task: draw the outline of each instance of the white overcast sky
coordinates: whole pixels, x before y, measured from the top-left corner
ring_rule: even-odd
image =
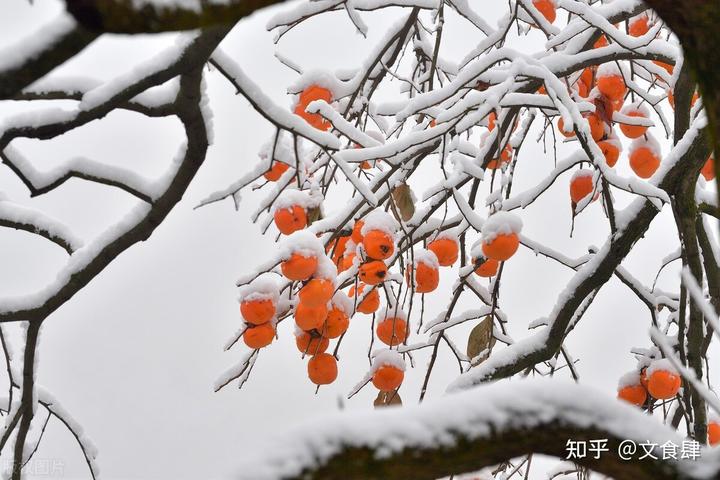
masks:
[[[288,426],[341,408],[370,409],[376,391],[369,387],[347,403],[343,398],[366,371],[370,321],[365,315],[355,318],[341,350],[340,379],[316,395],[294,344],[291,321],[281,324],[280,339],[262,353],[250,380],[241,391],[232,386],[217,394],[212,391],[214,381],[244,354],[244,345],[225,353],[222,346],[240,325],[234,281],[272,254],[273,238],[263,237],[248,217],[263,194],[246,192],[239,212],[234,211],[231,200],[193,211],[202,197],[231,183],[255,164],[258,150],[274,131],[216,72],[210,72],[208,81],[215,135],[208,157],[183,200],[148,241],[132,247],[44,323],[41,340],[38,383],[55,395],[97,445],[102,476],[107,479],[170,479],[227,478],[247,444],[281,432]],[[178,121],[150,120],[122,111],[50,142],[18,141],[14,143],[41,169],[78,155],[131,168],[151,177],[163,172],[181,140]],[[648,312],[623,285],[614,279],[602,290],[568,342],[569,350],[577,359],[582,380],[613,397],[618,377],[635,366],[630,348],[647,346]],[[362,14],[370,28],[367,40],[355,33],[343,13],[312,20],[279,43],[280,52],[306,68],[340,69],[358,66],[399,11]],[[87,240],[115,223],[132,204],[124,193],[74,180],[44,198],[29,200],[27,191],[7,168],[0,166],[0,190],[19,203],[36,206],[70,223]],[[517,339],[526,334],[528,323],[548,314],[571,273],[523,248],[505,267],[501,305],[510,318],[510,331]],[[575,233],[571,239],[567,173],[548,194],[522,213],[525,234],[571,256],[583,255],[589,245],[602,245],[609,229],[598,201],[576,220]],[[285,90],[297,75],[274,59],[272,37],[264,28],[269,16],[291,4],[265,10],[241,22],[221,45],[278,104],[290,106]],[[3,294],[28,293],[48,283],[65,260],[62,250],[26,234],[0,231],[0,284]],[[106,36],[51,75],[111,79],[172,43],[173,34],[152,36]],[[3,0],[0,10],[0,47],[8,46],[29,34],[60,11],[62,1]],[[623,265],[649,286],[663,257],[677,249],[672,218],[667,208]],[[36,456],[62,462],[65,478],[88,478],[81,454],[62,427],[54,423]],[[545,154],[535,132],[525,144],[513,189],[523,191],[552,169],[552,156]],[[442,50],[450,59],[460,59],[480,38],[466,24],[449,13]],[[456,360],[444,347],[430,383],[430,397],[442,395],[446,385],[458,375]],[[407,403],[416,402],[428,357],[421,352],[400,393]],[[430,318],[445,306],[447,293],[428,294],[425,311]],[[421,167],[412,186],[418,194],[434,181],[433,173]],[[481,14],[493,23],[506,2],[483,2]],[[670,290],[676,285],[677,268],[662,274],[659,285]],[[543,48],[539,32],[533,32],[518,48]],[[447,270],[438,292],[449,292],[453,272]],[[0,103],[0,116],[26,107]],[[454,339],[464,348],[468,328],[457,330]],[[622,174],[631,175],[624,156],[618,167]],[[563,147],[559,156],[572,152],[572,147]],[[629,199],[618,195],[621,206]]]

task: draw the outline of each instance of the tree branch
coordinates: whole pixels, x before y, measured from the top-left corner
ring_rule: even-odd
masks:
[[[313,421],[311,429],[303,425],[274,439],[271,447],[247,452],[246,460],[240,464],[236,478],[244,480],[334,479],[363,480],[427,480],[474,471],[531,453],[540,453],[565,459],[568,454],[568,440],[587,442],[607,438],[607,450],[595,458],[594,453],[572,461],[618,480],[653,480],[701,478],[702,473],[717,472],[717,466],[709,460],[656,461],[651,458],[623,460],[617,452],[621,441],[632,440],[637,444],[650,442],[660,445],[668,441],[681,445],[683,440],[672,430],[634,408],[580,385],[543,379],[522,381],[511,384],[494,384],[428,401],[418,406],[385,409],[367,413],[347,412]],[[657,458],[662,458],[659,447],[651,448]]]
[[[63,16],[52,25],[43,27],[43,31],[34,33],[21,41],[21,45],[16,45],[10,48],[26,52],[26,57],[6,67],[0,61],[0,100],[10,99],[17,95],[21,90],[39,79],[80,52],[88,45],[97,38],[98,34],[87,30],[67,17]],[[42,44],[36,40],[40,35]]]
[[[172,5],[155,6],[150,1],[138,6],[138,2],[131,0],[66,0],[67,11],[82,25],[89,30],[97,32],[136,34],[199,29],[218,25],[228,26],[260,9],[282,2],[284,0],[227,0],[223,2],[198,2],[198,9],[178,4]]]

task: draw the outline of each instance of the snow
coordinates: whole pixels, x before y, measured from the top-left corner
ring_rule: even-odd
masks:
[[[668,441],[681,445],[683,439],[673,430],[629,405],[614,399],[606,393],[584,386],[557,380],[533,379],[481,386],[470,391],[427,400],[423,404],[376,410],[343,412],[310,419],[278,435],[245,448],[234,477],[240,480],[273,480],[301,477],[304,472],[323,465],[346,448],[368,448],[374,451],[377,459],[387,458],[404,450],[427,448],[452,448],[460,438],[469,441],[494,438],[504,432],[540,429],[554,423],[598,430],[616,438],[633,440],[639,443],[651,442],[660,445]],[[674,463],[681,472],[694,473],[710,466],[711,459],[702,459],[694,461],[682,460]]]
[[[345,292],[341,291],[337,291],[334,295],[331,301],[332,305],[342,311],[350,317],[353,313],[353,301]]]
[[[698,305],[702,311],[705,320],[713,330],[716,336],[720,339],[720,321],[718,315],[698,284],[697,281],[690,271],[689,267],[683,267],[682,274],[683,284],[688,290],[694,303]]]
[[[38,210],[11,202],[1,191],[0,194],[0,222],[6,221],[16,224],[23,224],[33,226],[35,232],[44,232],[49,236],[59,238],[69,245],[73,251],[77,250],[83,246],[83,240],[74,234],[71,229],[61,222]]]
[[[383,310],[380,316],[381,320],[390,319],[401,319],[406,320],[407,316],[406,312],[401,309],[398,305],[387,305]]]
[[[333,74],[325,70],[315,69],[303,72],[287,89],[288,93],[298,94],[307,88],[314,85],[328,89],[333,95],[333,97],[339,97],[338,92],[343,92],[343,83]],[[296,98],[292,103],[293,107],[298,103]]]
[[[592,170],[586,169],[577,169],[573,174],[571,178],[571,182],[579,178],[588,177],[593,177],[594,173]]]
[[[482,226],[482,241],[486,243],[492,242],[499,235],[519,234],[522,229],[523,223],[519,216],[509,212],[500,211],[493,214],[486,220]]]
[[[180,33],[177,37],[174,45],[164,50],[151,59],[134,67],[129,71],[85,93],[78,107],[85,111],[94,109],[121,95],[125,90],[147,78],[169,68],[180,60],[184,52],[194,41],[197,37],[197,33]]]
[[[5,153],[32,184],[37,189],[43,189],[52,185],[69,175],[79,173],[102,182],[111,182],[115,184],[124,186],[133,191],[154,201],[164,192],[167,181],[166,175],[155,181],[151,181],[131,170],[104,164],[82,157],[69,158],[45,170],[40,170],[16,148],[11,145],[5,148]]]
[[[56,44],[64,37],[70,33],[77,27],[77,23],[73,17],[68,13],[64,11],[50,23],[40,28],[30,35],[27,35],[15,44],[0,50],[0,72],[6,71],[18,68],[31,59],[35,58],[52,45]]]
[[[319,258],[325,256],[325,252],[322,242],[318,237],[306,230],[300,230],[293,233],[282,240],[278,247],[279,254],[278,255],[280,259],[285,260],[289,259],[294,252],[307,258],[312,257]]]
[[[655,371],[667,371],[673,373],[677,375],[678,373],[672,363],[668,359],[664,358],[652,361],[646,371],[646,374],[649,378]]]
[[[285,131],[281,131],[278,135],[277,142],[274,138],[263,145],[258,153],[259,157],[265,161],[263,164],[265,166],[270,165],[270,160],[281,162],[291,166],[296,166],[296,161],[294,147],[294,143],[291,136]],[[270,158],[272,154],[272,160]]]
[[[362,218],[363,226],[360,233],[364,236],[369,232],[375,230],[379,230],[386,233],[394,238],[395,234],[399,228],[399,225],[397,221],[391,214],[380,209],[375,209]]]
[[[318,257],[318,266],[316,271],[313,276],[315,278],[325,279],[331,281],[334,286],[337,282],[338,273],[337,275],[337,268],[335,264],[331,259],[324,255]]]
[[[219,48],[212,54],[212,60],[216,62],[230,75],[242,94],[247,98],[260,113],[277,125],[282,125],[284,129],[308,139],[316,144],[332,150],[338,150],[341,146],[339,140],[330,133],[321,131],[312,127],[304,120],[287,109],[277,105],[263,92],[262,88],[249,78],[232,58]]]
[[[618,390],[619,390],[625,387],[632,386],[636,386],[641,384],[640,379],[640,373],[637,371],[631,371],[621,376],[618,381]]]
[[[647,134],[636,139],[632,142],[629,148],[629,156],[636,150],[640,148],[647,148],[653,152],[657,156],[662,159],[662,149],[660,143],[648,132]]]
[[[321,199],[312,196],[307,192],[289,188],[282,191],[273,204],[273,212],[285,209],[289,209],[295,206],[299,206],[305,210],[316,207],[320,204]]]
[[[406,371],[406,364],[401,353],[396,350],[388,349],[381,349],[373,352],[372,355],[372,363],[371,372],[373,373],[382,366],[389,365],[387,366],[392,366],[402,371]]]
[[[273,275],[264,274],[259,276],[251,283],[241,288],[239,292],[238,300],[240,303],[248,301],[265,300],[271,300],[276,305],[279,297],[279,289],[276,281]]]
[[[58,400],[42,387],[38,386],[35,387],[38,402],[42,405],[73,434],[85,458],[85,460],[91,472],[92,478],[97,479],[99,476],[100,468],[96,461],[99,454],[97,448],[91,440],[86,434],[81,424],[75,420],[72,416],[58,401]]]
[[[418,249],[413,252],[413,261],[416,266],[420,263],[422,263],[433,268],[438,269],[440,267],[438,259],[435,253],[427,249]]]

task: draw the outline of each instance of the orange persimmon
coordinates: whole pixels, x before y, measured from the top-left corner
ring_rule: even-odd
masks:
[[[275,335],[275,327],[269,322],[254,326],[249,326],[243,333],[243,341],[249,348],[256,349],[262,348],[272,343]]]
[[[378,290],[373,288],[356,306],[356,311],[366,314],[373,314],[379,307],[380,302]],[[357,292],[358,298],[362,295],[365,285],[361,283],[358,287]],[[355,288],[353,285],[349,290],[348,295],[350,298],[354,298],[356,294]]]
[[[318,259],[314,256],[305,256],[297,252],[294,252],[289,259],[282,262],[281,265],[281,270],[284,276],[290,280],[295,281],[303,281],[308,279],[316,272],[318,264]]]
[[[337,362],[334,356],[326,353],[320,353],[315,355],[309,360],[307,368],[309,378],[315,385],[323,385],[332,383],[337,377],[338,371]]]
[[[392,347],[401,344],[407,339],[408,335],[407,323],[405,319],[397,317],[388,317],[381,321],[376,328],[376,334],[380,341]]]
[[[393,391],[397,389],[401,385],[404,378],[404,372],[400,369],[393,365],[382,365],[374,371],[372,378],[372,383],[378,390],[386,392]]]
[[[272,319],[275,314],[276,309],[272,300],[268,299],[258,299],[254,300],[250,300],[242,301],[240,307],[242,315],[246,322],[251,324],[258,325],[263,324]]]
[[[519,247],[519,239],[516,233],[511,233],[509,234],[499,234],[491,242],[483,242],[482,247],[482,251],[486,258],[501,261],[505,261],[512,257]]]
[[[315,307],[326,304],[332,298],[334,291],[334,286],[332,282],[328,280],[320,278],[313,278],[304,285],[300,290],[298,294],[300,302],[310,307]]]
[[[394,251],[394,243],[392,237],[387,233],[381,230],[371,230],[366,233],[362,240],[365,251],[370,258],[377,260],[384,260],[390,257]]]
[[[277,227],[280,232],[285,235],[289,235],[294,232],[305,228],[307,224],[307,215],[305,210],[299,205],[293,205],[293,206],[276,210],[274,214],[274,220]]]
[[[662,400],[668,399],[674,397],[679,391],[681,384],[681,377],[675,373],[667,370],[661,370],[660,369],[652,372],[648,379],[647,384],[648,391],[654,398]]]
[[[459,246],[457,241],[452,238],[443,237],[432,241],[427,246],[428,250],[432,251],[437,256],[439,264],[442,266],[450,266],[457,261],[459,253]]]
[[[360,280],[366,284],[371,285],[376,285],[382,283],[387,275],[388,274],[387,267],[383,261],[379,260],[374,260],[362,264],[359,268],[358,273]]]
[[[304,331],[296,336],[296,345],[299,351],[304,354],[314,355],[325,352],[329,346],[329,339],[321,336],[315,336],[309,332]]]

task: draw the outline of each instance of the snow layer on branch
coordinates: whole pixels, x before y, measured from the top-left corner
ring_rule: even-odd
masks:
[[[34,32],[9,47],[0,50],[0,72],[13,69],[21,66],[24,62],[37,56],[50,46],[56,43],[75,28],[77,24],[73,17],[68,13],[64,11],[50,23],[38,29]]]
[[[294,24],[316,14],[329,10],[343,8],[344,0],[316,0],[318,1],[302,2],[292,9],[288,10],[282,11],[270,18],[266,25],[267,30],[271,30],[286,25]],[[375,10],[381,8],[392,6],[415,7],[426,9],[432,9],[437,8],[437,0],[353,0],[352,7],[356,10]]]
[[[558,162],[552,172],[543,179],[537,182],[537,184],[529,189],[508,199],[503,201],[502,206],[503,210],[512,210],[520,207],[524,208],[532,203],[555,182],[559,175],[568,170],[577,164],[589,160],[587,155],[582,149],[572,153],[568,158]]]
[[[232,78],[244,96],[252,103],[253,107],[274,124],[279,125],[291,132],[306,138],[316,144],[332,150],[340,149],[340,140],[328,132],[323,132],[314,128],[304,120],[287,109],[277,105],[263,92],[262,88],[249,78],[235,61],[219,48],[213,54],[212,59],[218,63]]]
[[[127,187],[132,190],[148,197],[152,200],[156,200],[165,191],[169,178],[167,174],[157,181],[151,181],[132,170],[105,164],[81,157],[72,158],[62,162],[46,170],[38,170],[31,161],[26,158],[18,149],[11,145],[5,148],[5,153],[22,172],[25,177],[32,183],[35,188],[40,189],[47,187],[73,172],[81,173],[89,177],[108,181]]]
[[[33,225],[37,231],[45,231],[51,236],[63,239],[74,251],[81,248],[83,244],[82,239],[76,236],[73,231],[61,222],[47,215],[42,212],[28,207],[13,203],[7,199],[4,194],[0,191],[0,220],[6,220],[15,223],[20,223]]]
[[[40,94],[55,91],[62,91],[70,93],[84,93],[101,85],[101,81],[97,79],[88,77],[66,77],[49,76],[43,77],[22,90],[25,93],[35,93]]]
[[[523,223],[519,216],[512,213],[500,211],[489,217],[484,223],[482,227],[482,240],[485,242],[490,242],[500,235],[508,235],[512,233],[518,234],[522,229]]]
[[[37,400],[58,420],[72,433],[81,449],[87,463],[88,467],[92,472],[93,478],[99,478],[100,469],[96,461],[98,454],[98,449],[87,435],[86,435],[82,426],[58,401],[54,396],[40,386],[36,386],[36,390]]]
[[[274,137],[270,140],[262,145],[258,154],[261,159],[265,160],[264,165],[270,165],[269,159],[272,155],[272,160],[281,162],[291,166],[295,166],[296,162],[293,138],[285,131],[281,131],[278,135],[276,142]]]
[[[161,71],[169,67],[179,59],[187,48],[197,37],[197,33],[183,33],[178,35],[174,45],[164,50],[149,60],[136,66],[130,71],[86,93],[80,103],[79,108],[82,110],[91,110],[106,102],[127,88],[137,83],[148,76]]]
[[[162,9],[185,9],[200,12],[202,9],[202,4],[200,0],[132,0],[133,6],[140,11],[143,7],[148,6],[156,7]],[[210,0],[208,3],[221,5],[231,3],[232,0]]]
[[[500,433],[510,430],[531,429],[554,422],[585,428],[596,428],[618,438],[660,444],[670,441],[679,445],[683,441],[676,432],[640,412],[635,408],[588,387],[557,380],[533,379],[482,386],[470,391],[428,400],[421,405],[382,409],[369,412],[346,412],[329,415],[321,419],[313,418],[283,434],[253,445],[251,450],[244,450],[235,478],[241,480],[274,480],[300,476],[304,472],[324,464],[333,456],[348,448],[370,448],[379,459],[408,449],[453,447],[460,437],[468,440],[491,439]],[[709,460],[679,461],[678,466],[681,471],[694,472],[710,467]]]

